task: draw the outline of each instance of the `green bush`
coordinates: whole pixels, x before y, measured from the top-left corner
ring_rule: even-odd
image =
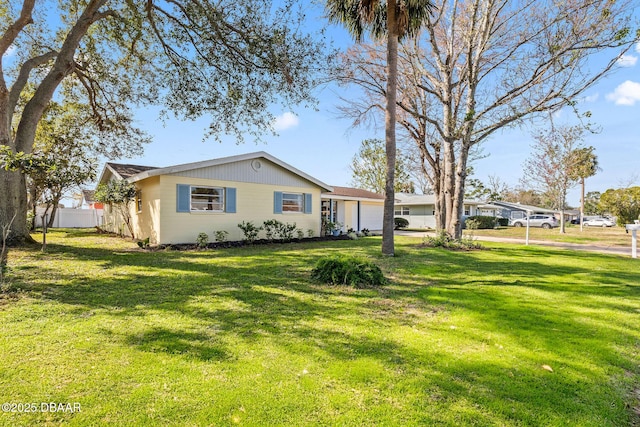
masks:
[[[340,285],[349,285],[357,288],[381,286],[387,282],[382,272],[378,266],[369,261],[349,256],[330,256],[321,258],[317,263],[312,272],[312,277],[317,280],[326,283]]]
[[[291,224],[289,223],[284,223],[277,221],[275,230],[275,234],[277,238],[285,241],[289,241],[293,239],[294,234],[297,227],[296,223]]]
[[[203,249],[207,247],[209,242],[209,237],[207,233],[203,232],[199,233],[196,240],[196,244],[199,249]]]
[[[148,237],[142,240],[138,240],[137,243],[138,246],[143,249],[148,249],[150,245],[150,238]]]
[[[435,237],[426,237],[424,240],[424,245],[430,247],[439,247],[454,250],[467,250],[482,249],[482,246],[471,238],[454,239],[444,230],[440,230]]]
[[[263,222],[263,229],[264,229],[267,240],[272,241],[282,224],[280,221],[273,219],[269,220],[267,220]]]
[[[218,231],[214,231],[214,234],[216,242],[220,242],[221,243],[226,241],[228,237],[229,233],[228,231],[224,230],[216,230]]]
[[[505,227],[509,225],[509,219],[507,218],[497,218],[498,224],[500,226],[501,226]]]
[[[469,221],[472,221],[478,225],[475,229],[491,229],[495,227],[498,218],[491,216],[471,216],[466,219],[465,224],[467,228],[472,229],[472,228],[468,226]]]
[[[254,225],[252,221],[247,222],[244,221],[237,226],[243,231],[244,235],[244,240],[252,244],[257,238],[259,233],[262,229],[262,227]]]
[[[400,229],[405,228],[409,226],[409,222],[407,219],[399,217],[395,217],[394,220],[395,229]]]

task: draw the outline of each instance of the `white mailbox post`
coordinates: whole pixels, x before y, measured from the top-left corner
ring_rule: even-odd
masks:
[[[631,231],[632,235],[632,258],[637,258],[637,233],[639,229],[640,231],[640,224],[636,223],[637,224],[627,224],[626,227],[627,232]]]

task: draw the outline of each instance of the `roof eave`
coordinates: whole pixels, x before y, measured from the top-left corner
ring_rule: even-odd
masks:
[[[251,160],[262,157],[295,174],[318,186],[323,190],[328,192],[332,192],[334,188],[318,180],[290,165],[282,161],[263,151],[250,153],[240,155],[183,164],[171,166],[163,168],[154,169],[136,174],[128,178],[128,182],[135,182],[155,176],[160,175],[174,174],[190,170],[202,168],[247,160]]]

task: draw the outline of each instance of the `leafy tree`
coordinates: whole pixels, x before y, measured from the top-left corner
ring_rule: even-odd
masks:
[[[501,200],[503,200],[507,202],[516,203],[533,206],[539,206],[543,205],[542,197],[538,191],[530,189],[526,189],[523,187],[519,187],[514,189],[513,189],[506,192]]]
[[[378,139],[367,139],[362,142],[358,152],[353,158],[350,167],[352,174],[352,184],[356,187],[383,194],[385,189],[386,170],[385,141]],[[394,185],[394,192],[415,193],[415,188],[408,171],[408,160],[399,149],[396,158]]]
[[[437,218],[442,218],[441,226],[454,236],[460,236],[464,189],[470,151],[504,127],[524,124],[525,120],[538,118],[566,106],[577,108],[576,99],[615,68],[618,59],[632,48],[639,36],[631,28],[635,2],[629,0],[615,1],[601,0],[586,2],[567,1],[555,2],[519,0],[502,0],[487,2],[437,0],[434,15],[427,15],[423,34],[416,42],[401,45],[398,68],[398,122],[402,130],[417,146],[430,174],[436,198]],[[360,98],[347,100],[349,108],[345,110],[357,123],[365,123],[367,116],[379,114],[377,107],[386,94],[384,47],[378,44],[357,45],[344,55],[336,74],[342,83],[359,85],[365,94]],[[601,67],[594,67],[587,63],[596,55],[607,60]]]
[[[618,189],[609,189],[601,195],[599,205],[602,211],[608,212],[617,217],[617,224],[621,226],[628,223],[632,223],[636,220],[640,219],[640,186]]]
[[[525,162],[523,166],[524,181],[532,185],[541,192],[547,200],[547,207],[561,211],[560,232],[565,233],[564,212],[566,205],[566,197],[569,189],[577,184],[579,177],[576,173],[576,151],[582,148],[578,146],[583,137],[584,128],[577,126],[553,126],[549,129],[537,131],[534,135],[534,142],[531,155]]]
[[[601,196],[600,192],[594,191],[596,192],[588,192],[585,197],[584,210],[584,214],[595,215],[601,215],[605,213],[601,209],[599,204]]]
[[[386,40],[386,76],[385,99],[385,150],[387,162],[386,169],[385,196],[383,220],[382,254],[394,256],[394,185],[396,157],[396,114],[398,55],[398,45],[403,38],[414,36],[420,29],[430,13],[433,6],[430,1],[420,0],[389,0],[385,1],[375,0],[327,0],[327,10],[330,21],[343,24],[359,43],[363,39],[364,31],[370,31],[374,38]]]
[[[112,180],[104,184],[99,184],[94,195],[96,201],[108,204],[121,216],[123,221],[126,225],[132,239],[136,239],[133,227],[130,207],[132,202],[134,202],[136,197],[136,189],[135,185],[125,180]]]
[[[135,141],[139,147],[148,139],[133,123],[132,106],[158,102],[181,118],[191,119],[205,115],[212,117],[208,135],[235,134],[241,142],[244,133],[257,134],[272,128],[273,117],[268,107],[275,103],[287,106],[312,102],[311,89],[315,84],[316,71],[327,65],[324,43],[306,34],[300,24],[303,16],[292,0],[275,2],[260,0],[208,0],[198,1],[184,0],[160,1],[72,0],[63,2],[24,0],[10,3],[4,0],[0,23],[0,144],[7,146],[12,152],[30,154],[33,150],[37,126],[53,98],[86,104],[90,107],[92,129],[106,156],[118,157],[123,141]],[[29,239],[26,223],[26,203],[25,176],[19,172],[0,171],[0,223],[17,213],[10,239],[15,240]]]
[[[570,163],[571,161],[570,173],[571,177],[579,180],[581,187],[580,225],[581,231],[583,228],[583,221],[585,209],[585,179],[595,175],[598,170],[598,162],[597,157],[594,152],[594,147],[585,147],[574,150],[571,154]]]

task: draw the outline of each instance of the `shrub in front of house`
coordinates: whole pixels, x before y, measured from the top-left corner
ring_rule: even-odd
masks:
[[[284,223],[277,221],[275,229],[275,234],[277,238],[285,241],[289,241],[293,239],[295,231],[296,231],[297,227],[296,223],[291,224],[289,223]]]
[[[238,226],[243,232],[244,236],[244,240],[252,244],[257,238],[259,233],[263,228],[255,225],[251,220],[247,222],[243,221],[242,223],[238,224]]]
[[[270,241],[274,239],[274,236],[278,233],[279,227],[283,224],[279,221],[274,219],[270,219],[272,220],[267,220],[263,222],[263,228],[265,232],[266,238],[266,239]]]
[[[406,228],[409,226],[409,222],[407,219],[399,217],[395,217],[394,220],[395,229],[399,229]]]
[[[319,259],[315,267],[312,272],[312,277],[317,280],[325,283],[339,285],[348,285],[358,288],[382,286],[388,282],[379,267],[370,261],[350,256],[342,255],[337,256],[329,256]]]
[[[434,237],[429,236],[425,237],[423,241],[424,246],[430,247],[441,248],[452,250],[473,250],[484,248],[471,237],[465,237],[458,239],[452,237],[444,230],[440,230]]]
[[[196,239],[196,245],[199,249],[203,249],[207,247],[209,242],[209,237],[207,233],[203,232],[199,233]]]
[[[229,233],[228,231],[224,230],[216,230],[218,231],[214,231],[214,234],[216,242],[222,243],[226,241],[228,237]]]
[[[496,226],[497,218],[492,216],[471,216],[466,219],[465,224],[468,229],[491,229]],[[469,222],[473,222],[477,227],[473,228],[469,226]]]

